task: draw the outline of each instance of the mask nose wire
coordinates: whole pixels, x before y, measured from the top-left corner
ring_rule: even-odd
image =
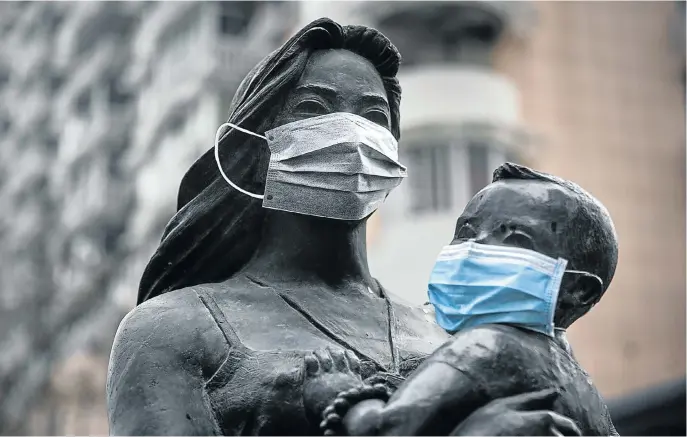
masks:
[[[220,132],[223,127],[228,126],[241,132],[266,140],[264,136],[254,133],[235,125],[235,124],[227,122],[219,126],[216,132],[216,136],[214,146],[214,152],[216,163],[220,173],[226,182],[232,187],[238,191],[253,198],[258,199],[263,199],[264,195],[252,193],[248,191],[241,188],[231,181],[224,171],[221,165],[219,157],[219,148]]]

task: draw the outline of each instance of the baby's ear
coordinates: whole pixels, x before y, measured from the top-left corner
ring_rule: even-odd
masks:
[[[599,276],[587,272],[570,270],[565,272],[566,280],[569,281],[568,286],[568,292],[573,298],[577,305],[588,307],[595,305],[600,299],[604,290],[604,284]]]
[[[566,271],[564,275],[557,303],[554,321],[556,325],[561,328],[567,328],[573,323],[588,312],[600,299],[603,293],[604,289],[603,281],[597,276],[587,272],[575,271]]]

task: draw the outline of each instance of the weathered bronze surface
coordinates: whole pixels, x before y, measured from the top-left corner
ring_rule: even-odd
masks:
[[[406,435],[445,435],[478,407],[491,400],[536,390],[554,389],[558,394],[553,410],[573,419],[583,435],[616,435],[606,406],[590,379],[574,358],[565,334],[566,329],[600,300],[613,276],[617,261],[617,238],[608,212],[597,200],[573,183],[514,164],[504,164],[494,172],[494,181],[471,200],[457,221],[453,244],[471,240],[481,244],[513,246],[568,260],[568,271],[564,274],[554,316],[555,338],[540,333],[505,325],[485,325],[458,332],[421,365],[382,408],[374,402],[359,403],[349,414],[361,419],[349,425],[359,434]]]
[[[574,434],[580,432],[563,417],[550,412],[559,399],[580,399],[575,408],[589,408],[586,388],[570,384],[577,392],[562,394],[556,390],[496,399],[537,389],[570,367],[546,368],[532,364],[533,371],[518,379],[515,375],[532,355],[513,345],[516,334],[503,327],[483,330],[488,347],[475,340],[466,348],[433,323],[421,309],[407,305],[385,291],[370,275],[366,258],[365,221],[332,220],[265,209],[260,202],[231,189],[220,176],[210,150],[186,173],[179,191],[178,208],[141,280],[138,306],[121,322],[112,351],[107,388],[110,432],[115,435],[232,435],[236,434],[319,435],[324,409],[341,393],[372,379],[398,391],[388,406],[376,404],[377,410],[420,401],[417,408],[399,409],[409,416],[377,432],[423,433],[437,431],[462,435],[552,435],[554,429]],[[234,99],[229,121],[257,133],[300,119],[336,112],[353,113],[384,126],[398,138],[400,90],[396,77],[401,58],[394,46],[379,32],[362,26],[342,26],[324,18],[307,26],[257,66],[242,83]],[[220,142],[223,170],[249,191],[262,192],[270,153],[263,141],[232,129]],[[345,419],[350,431],[369,429],[368,422],[358,414],[376,401],[361,402]],[[490,389],[476,388],[461,372],[435,362],[451,352],[451,358]],[[484,217],[483,228],[500,220],[490,208],[473,204],[465,213]],[[525,199],[531,186],[524,186],[516,209],[528,217],[538,217],[538,208]],[[581,303],[594,301],[583,292],[561,314],[562,322],[574,317]],[[547,215],[546,228],[553,213],[563,229],[567,214],[561,209]],[[564,205],[568,197],[554,190],[547,194],[558,203]],[[525,339],[536,352],[552,344]],[[567,240],[553,232],[545,244]],[[529,378],[547,375],[541,383],[528,384]],[[423,369],[414,370],[443,345]],[[435,386],[416,389],[423,378]],[[563,414],[578,414],[564,402]]]

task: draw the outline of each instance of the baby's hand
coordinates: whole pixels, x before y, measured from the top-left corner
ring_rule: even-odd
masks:
[[[532,393],[527,393],[515,396],[495,400],[474,412],[451,433],[455,436],[582,436],[581,432],[572,420],[552,411],[553,405],[559,394],[553,388]]]
[[[363,381],[360,375],[360,362],[353,352],[337,350],[327,348],[306,355],[304,359],[305,363],[305,373],[303,397],[306,413],[309,420],[315,427],[323,420],[323,411],[336,398],[339,393],[362,385]]]

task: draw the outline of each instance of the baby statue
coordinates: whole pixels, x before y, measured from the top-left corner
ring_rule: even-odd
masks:
[[[551,410],[572,420],[574,425],[559,428],[564,435],[617,435],[604,402],[591,380],[575,359],[564,330],[598,303],[612,279],[617,263],[617,237],[609,213],[599,201],[574,183],[518,165],[506,163],[494,172],[493,182],[474,196],[458,219],[453,241],[441,251],[428,283],[429,306],[438,324],[453,337],[424,361],[386,402],[378,399],[354,400],[350,395],[360,393],[354,390],[342,393],[324,413],[323,428],[327,429],[327,419],[342,420],[343,431],[349,435],[449,435],[477,409],[496,399],[544,390],[554,391],[556,397]]]

